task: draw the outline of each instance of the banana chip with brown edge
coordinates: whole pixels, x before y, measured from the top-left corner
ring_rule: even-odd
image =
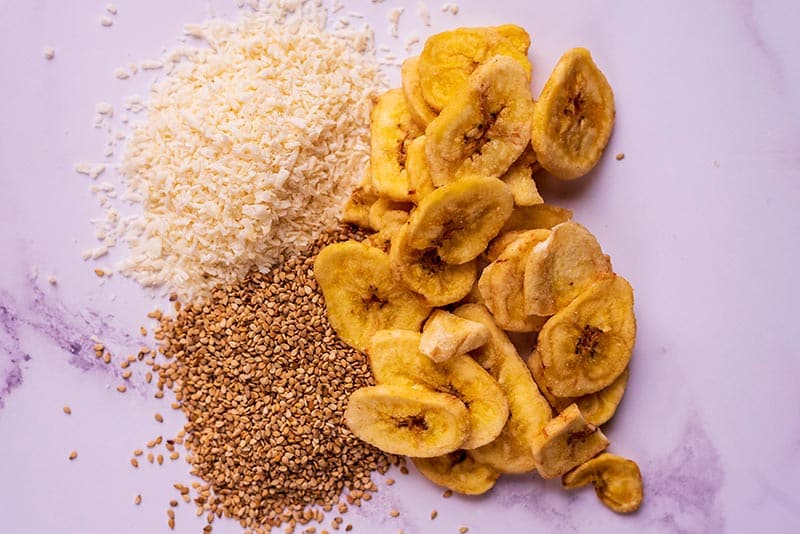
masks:
[[[329,322],[343,341],[359,350],[364,350],[373,333],[384,328],[405,328],[418,330],[431,311],[430,307],[423,298],[405,287],[392,276],[387,254],[366,244],[350,241],[330,245],[321,250],[314,263],[314,274],[325,300]]]
[[[506,423],[509,413],[508,402],[503,391],[495,379],[469,356],[457,355],[437,364],[419,351],[421,333],[405,330],[383,330],[375,333],[368,346],[367,350],[373,375],[378,384],[420,385],[435,391],[455,396],[467,406],[469,425],[468,437],[459,447],[466,449],[472,449],[488,443],[497,437]]]
[[[633,291],[629,283],[619,275],[597,281],[566,307],[550,318],[539,333],[536,348],[529,359],[528,364],[538,384],[557,397],[578,397],[599,391],[609,386],[623,373],[631,358],[636,332],[636,324],[633,307]]]
[[[389,253],[391,270],[396,279],[401,281],[403,285],[423,297],[430,306],[442,306],[459,301],[468,294],[475,283],[477,275],[477,264],[475,260],[458,265],[451,265],[443,262],[435,248],[420,249],[412,248],[408,242],[409,226],[405,223],[392,238]]]
[[[433,184],[439,186],[471,176],[500,178],[525,150],[530,141],[530,118],[533,111],[533,101],[526,72],[517,62],[506,56],[496,56],[489,59],[472,73],[466,83],[451,99],[436,118],[426,128],[426,153]]]
[[[478,286],[487,307],[492,314],[498,326],[507,331],[520,332],[538,332],[548,318],[526,313],[523,290],[524,268],[528,255],[535,246],[549,237],[551,231],[546,229],[537,229],[523,232],[507,246],[495,260],[483,270],[478,282]]]
[[[437,116],[438,112],[429,106],[423,95],[422,90],[419,72],[419,56],[407,58],[401,65],[401,82],[403,93],[407,103],[409,111],[416,121],[424,128]]]
[[[508,399],[510,414],[505,426],[498,437],[490,443],[471,451],[472,456],[478,461],[493,467],[502,473],[526,473],[535,469],[535,460],[530,445],[533,439],[552,417],[551,408],[540,392],[527,369],[524,362],[507,336],[496,324],[490,313],[485,307],[478,304],[466,304],[457,308],[453,313],[458,316],[484,324],[489,329],[491,336],[489,342],[469,354],[496,379]]]
[[[468,436],[469,424],[466,405],[454,396],[433,391],[426,388],[397,385],[378,385],[360,388],[351,394],[344,416],[345,424],[355,436],[387,453],[418,457],[434,457],[443,455],[457,450]]]
[[[473,177],[464,179],[436,189],[424,197],[417,206],[408,221],[408,246],[419,251],[434,249],[444,263],[455,265],[467,263],[478,257],[485,249],[490,240],[495,237],[513,209],[513,197],[505,184],[494,178]]]
[[[558,178],[569,180],[585,175],[597,164],[606,146],[612,131],[615,116],[614,95],[608,81],[594,62],[589,51],[584,48],[575,48],[566,52],[559,60],[543,88],[533,111],[532,130],[532,145],[543,168]]]
[[[370,209],[379,197],[372,187],[369,173],[369,169],[366,169],[364,177],[359,185],[355,187],[344,204],[342,212],[342,222],[353,224],[366,228],[371,228],[369,218]]]
[[[618,513],[632,513],[639,508],[643,499],[643,485],[640,469],[634,461],[610,453],[604,452],[573,469],[562,477],[562,486],[567,489],[574,489],[592,483],[599,499],[609,508]]]
[[[542,384],[538,384],[541,391],[555,411],[561,411],[573,403],[577,405],[587,422],[597,426],[604,424],[613,417],[624,395],[630,372],[628,366],[610,385],[597,392],[578,397],[557,397],[553,395]]]
[[[599,428],[585,421],[577,405],[572,404],[549,422],[544,427],[531,443],[531,448],[536,461],[536,468],[540,475],[546,479],[558,477],[590,459],[606,448],[609,442]]]
[[[610,258],[604,254],[596,238],[584,227],[572,220],[555,226],[547,239],[535,247],[528,256],[524,271],[524,300],[527,313],[544,316],[551,315],[563,308],[597,279],[609,276],[612,272]]]
[[[483,345],[489,340],[490,334],[488,329],[485,325],[459,317],[442,309],[435,309],[424,324],[418,350],[435,362],[442,362],[458,354],[465,354]]]
[[[371,182],[376,192],[383,196],[395,201],[409,201],[408,180],[406,168],[407,149],[410,142],[424,132],[412,117],[401,89],[391,89],[378,97],[370,116],[371,152],[370,150]]]
[[[530,206],[543,203],[544,201],[539,192],[533,177],[534,173],[540,168],[535,154],[530,145],[499,179],[508,185],[514,197],[515,206]]]
[[[493,487],[500,476],[500,472],[488,465],[476,461],[467,450],[460,449],[445,455],[431,458],[411,458],[416,468],[427,478],[434,483],[458,493],[466,495],[480,495],[485,493]]]
[[[428,38],[419,57],[418,69],[423,96],[432,109],[441,110],[451,101],[454,94],[461,89],[475,69],[494,56],[503,55],[511,58],[518,63],[525,73],[526,83],[530,84],[531,64],[527,57],[527,50],[520,50],[522,42],[518,31],[512,32],[507,28],[504,32],[508,35],[513,34],[512,39],[505,38],[497,29],[484,27],[460,28],[435,34]]]
[[[413,140],[408,146],[407,153],[406,167],[409,186],[409,194],[412,201],[417,204],[428,194],[435,189],[431,178],[426,156],[425,151],[425,135],[421,135]]]
[[[530,206],[516,206],[500,232],[501,235],[508,232],[530,230],[540,228],[546,228],[550,229],[558,224],[571,220],[572,216],[572,212],[568,209],[547,204],[537,204]]]

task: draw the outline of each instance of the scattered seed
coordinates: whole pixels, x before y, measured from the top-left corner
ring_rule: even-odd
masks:
[[[62,408],[64,414],[70,415],[72,412],[70,406],[66,405]]]
[[[78,454],[76,450],[74,450],[69,453],[69,460],[73,460],[77,458]]]
[[[132,371],[130,370],[126,370],[121,375],[123,379],[128,380],[132,375]]]
[[[345,531],[351,531],[353,527],[352,524],[347,524],[345,528]]]
[[[434,510],[431,511],[430,515],[430,519],[433,520],[438,516],[438,511],[434,509]]]
[[[154,395],[154,398],[161,399],[159,398],[163,398],[164,394],[163,391],[156,391]]]
[[[400,468],[400,472],[404,475],[408,475],[409,473],[409,472],[408,468],[404,465],[403,464]]]
[[[159,465],[163,465],[164,459],[163,455],[162,454],[158,454],[156,457],[156,460]]]
[[[159,413],[155,413],[154,418],[157,422],[162,423],[163,423],[163,416]]]
[[[453,495],[453,491],[449,489],[448,488],[445,492],[444,490],[443,497],[445,498],[449,498]]]
[[[137,457],[142,455],[143,453],[144,452],[140,449],[137,449],[133,451],[133,455]]]
[[[152,452],[149,452],[147,455],[147,459],[150,464],[153,464],[154,460],[154,456]]]
[[[95,267],[94,272],[98,277],[102,277],[105,276],[106,272],[101,268],[96,268]]]
[[[616,156],[616,160],[618,160],[619,161],[624,159],[625,155],[624,153],[618,153]]]
[[[389,486],[391,486],[395,484],[395,480],[391,478],[389,478],[386,480],[386,484]]]
[[[142,501],[142,498],[141,494],[137,494],[134,500],[134,504],[136,505],[140,505]]]
[[[177,451],[170,454],[170,459],[173,460],[177,460],[179,457],[180,455]]]
[[[147,336],[147,331],[145,327],[144,326],[140,326],[140,334],[143,336]]]
[[[131,458],[130,460],[130,464],[135,468],[137,468],[139,467],[138,460],[135,458]]]
[[[106,352],[103,355],[103,360],[105,364],[110,364],[111,362],[111,357],[110,353]]]
[[[398,517],[400,514],[400,512],[395,509],[392,509],[390,512],[390,516],[394,518]]]
[[[178,506],[178,501],[173,499],[169,503],[170,506],[173,507],[173,508]]]
[[[123,393],[127,391],[127,387],[123,384],[119,385],[116,388],[118,392]]]
[[[459,533],[461,534],[465,534],[469,531],[468,527],[464,526],[463,526],[459,528]]]
[[[168,521],[168,525],[170,529],[174,530],[175,526],[175,522],[174,518],[170,517]]]

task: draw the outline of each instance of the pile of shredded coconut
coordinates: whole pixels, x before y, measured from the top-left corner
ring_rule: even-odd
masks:
[[[326,30],[326,14],[318,2],[282,1],[255,12],[244,13],[238,22],[216,20],[187,28],[187,33],[208,43],[201,47],[181,46],[164,57],[165,75],[151,86],[145,121],[134,123],[120,168],[129,190],[125,198],[142,203],[143,212],[123,221],[122,239],[129,245],[130,255],[119,265],[120,271],[147,286],[161,285],[187,298],[205,293],[213,286],[242,278],[254,266],[265,272],[282,253],[302,249],[336,221],[341,205],[367,166],[369,151],[369,114],[372,98],[386,88],[374,52],[371,30]]]

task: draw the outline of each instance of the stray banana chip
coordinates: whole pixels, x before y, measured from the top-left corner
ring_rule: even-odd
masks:
[[[519,33],[503,30],[507,35],[514,33],[513,40],[507,38],[493,28],[460,28],[435,34],[427,39],[420,55],[418,68],[423,97],[434,110],[441,110],[451,101],[454,94],[461,89],[475,69],[494,56],[503,55],[510,57],[521,66],[526,76],[526,83],[530,83],[531,64],[527,57],[527,49],[521,51]]]
[[[506,185],[498,179],[474,177],[461,180],[435,190],[423,198],[409,218],[408,227],[408,244],[411,248],[419,250],[435,249],[440,259],[447,264],[456,265],[467,263],[478,257],[485,249],[490,240],[495,237],[513,210],[513,197]]]
[[[431,311],[430,307],[423,298],[405,287],[392,276],[389,264],[389,257],[386,253],[362,243],[349,241],[326,246],[318,255],[314,263],[314,274],[325,299],[329,321],[341,339],[358,350],[364,350],[369,340],[377,330],[388,328],[402,328],[418,330]]]
[[[572,489],[581,487],[591,482],[599,499],[610,509],[619,513],[632,513],[639,508],[643,499],[643,485],[640,469],[634,461],[609,453],[603,453],[580,465],[562,477],[563,488]]]
[[[442,362],[458,354],[465,354],[485,344],[490,339],[490,333],[487,327],[480,323],[464,319],[441,309],[436,309],[431,314],[423,327],[418,350],[435,362]]]
[[[504,225],[500,232],[501,234],[514,231],[521,231],[542,228],[550,229],[559,224],[571,220],[572,216],[571,210],[547,204],[538,204],[529,206],[518,206],[513,209],[512,213]]]
[[[598,162],[606,146],[612,131],[615,116],[614,95],[609,83],[592,59],[590,52],[584,48],[575,48],[568,51],[561,57],[544,86],[533,111],[532,132],[532,145],[543,168],[560,179],[573,179],[587,174]]]
[[[599,391],[579,397],[557,397],[551,394],[546,388],[539,384],[540,391],[544,394],[554,410],[561,411],[573,403],[577,405],[587,422],[597,426],[604,424],[612,418],[624,395],[630,372],[628,366],[625,371],[608,386]]]
[[[477,275],[477,264],[475,260],[458,265],[446,264],[440,257],[436,248],[416,249],[409,245],[409,228],[407,224],[402,226],[392,238],[389,254],[391,270],[395,277],[411,290],[421,295],[430,306],[442,306],[459,301],[469,293],[475,282]]]
[[[599,391],[613,383],[626,368],[631,358],[636,332],[636,325],[633,308],[633,291],[629,283],[621,276],[614,276],[596,282],[566,307],[550,318],[539,333],[537,345],[528,362],[530,368],[538,383],[558,397],[578,397]]]
[[[367,349],[373,374],[378,384],[393,384],[409,386],[423,386],[431,390],[456,396],[468,407],[468,436],[459,447],[466,449],[472,449],[493,441],[504,427],[509,414],[508,403],[504,392],[494,378],[470,357],[463,355],[457,355],[441,363],[434,362],[419,351],[421,333],[404,330],[383,330],[374,335]]]
[[[508,399],[510,414],[505,426],[499,436],[491,443],[470,451],[475,460],[491,466],[502,473],[526,473],[535,469],[536,463],[530,445],[533,440],[552,417],[551,408],[539,391],[524,362],[507,336],[495,323],[489,311],[483,306],[476,304],[467,304],[459,307],[453,313],[457,316],[484,324],[489,329],[491,336],[489,342],[469,354],[496,379]]]
[[[527,314],[525,306],[523,286],[526,262],[531,251],[537,244],[546,240],[552,232],[546,229],[537,229],[520,233],[516,237],[491,264],[484,268],[478,282],[478,286],[486,306],[492,314],[498,326],[505,330],[515,332],[536,332],[540,330],[547,319],[546,317]]]
[[[551,315],[563,308],[595,281],[612,273],[610,258],[604,254],[596,238],[583,226],[573,221],[569,221],[555,226],[547,239],[535,247],[527,257],[527,262],[524,268],[524,300],[527,313],[544,316]]]
[[[436,118],[426,128],[426,152],[433,184],[439,186],[471,176],[500,178],[529,146],[531,132],[530,119],[533,109],[533,101],[526,72],[517,62],[507,56],[496,56],[489,59],[472,73],[466,83],[451,99]]]
[[[418,457],[432,457],[444,455],[458,449],[468,436],[469,424],[466,405],[454,396],[432,391],[426,388],[396,385],[380,385],[360,388],[351,394],[344,416],[345,423],[352,433],[360,439],[388,453]]]
[[[516,206],[530,206],[543,203],[544,201],[539,192],[533,177],[534,174],[540,167],[536,159],[535,153],[529,145],[522,154],[499,179],[508,185],[514,197],[514,202]]]
[[[371,143],[370,161],[371,167],[371,183],[377,193],[392,200],[401,201],[410,201],[406,167],[407,150],[410,142],[424,132],[413,118],[408,108],[402,89],[392,89],[379,96],[372,110],[370,123]]]
[[[480,495],[485,493],[493,487],[500,476],[500,472],[490,466],[477,462],[468,450],[460,449],[445,455],[431,458],[412,458],[412,462],[421,473],[433,483],[464,495]]]
[[[429,106],[423,95],[422,90],[419,72],[419,56],[407,58],[402,64],[401,69],[401,80],[402,88],[409,110],[416,121],[424,128],[437,116],[437,111]]]
[[[549,422],[534,439],[530,444],[536,461],[536,468],[540,475],[546,479],[558,477],[590,459],[606,448],[609,442],[599,428],[586,422],[577,406],[572,404]]]
[[[409,186],[409,195],[412,201],[417,204],[428,194],[435,189],[430,175],[425,148],[426,136],[422,135],[413,140],[409,145],[407,151],[407,156],[406,167]]]

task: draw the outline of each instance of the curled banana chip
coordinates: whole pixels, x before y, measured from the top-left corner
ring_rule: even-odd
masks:
[[[368,226],[378,231],[386,229],[393,234],[400,226],[406,222],[413,205],[408,202],[397,202],[384,197],[380,197],[370,207],[368,215],[369,224]]]
[[[454,396],[429,390],[425,388],[396,385],[379,385],[360,388],[351,394],[344,416],[345,423],[354,435],[388,453],[418,457],[436,457],[452,452],[461,446],[470,431],[466,406]]]
[[[537,381],[554,395],[561,397],[574,397],[586,395],[608,387],[626,368],[631,358],[636,332],[636,325],[633,308],[633,292],[629,283],[621,276],[614,276],[596,282],[580,295],[571,303],[548,320],[539,334],[536,348],[529,359],[528,364]]]
[[[584,226],[572,221],[568,221],[554,227],[549,237],[533,249],[527,258],[524,277],[524,300],[527,313],[545,316],[553,314],[564,307],[598,279],[610,275],[612,271],[609,257],[603,253],[597,240]]]
[[[442,456],[431,458],[412,458],[412,462],[420,472],[433,483],[464,495],[480,495],[487,492],[493,487],[500,476],[499,472],[490,466],[476,461],[469,451],[461,449]]]
[[[431,314],[423,327],[423,331],[420,340],[419,351],[435,362],[442,362],[458,354],[465,354],[483,345],[489,340],[490,334],[488,328],[483,324],[461,318],[444,310],[436,309]]]
[[[542,477],[546,479],[558,477],[590,459],[607,447],[609,442],[599,428],[586,422],[577,406],[572,404],[549,422],[534,439],[531,444],[537,470]]]
[[[531,131],[530,118],[533,111],[533,102],[526,72],[517,62],[507,56],[495,56],[488,60],[471,74],[465,85],[455,93],[437,117],[426,128],[426,152],[433,184],[439,186],[470,176],[500,178],[518,158],[529,144]]]
[[[508,185],[514,197],[514,202],[516,206],[530,206],[543,203],[544,201],[539,192],[533,177],[534,173],[540,168],[534,152],[529,146],[499,179]]]
[[[487,307],[492,313],[498,326],[507,331],[520,332],[535,332],[540,330],[547,318],[526,313],[523,289],[524,269],[528,256],[534,247],[548,238],[552,231],[544,229],[524,231],[515,238],[491,264],[484,268],[478,282],[478,286]]]
[[[349,241],[326,246],[318,255],[314,264],[314,274],[325,300],[329,322],[343,341],[359,350],[364,350],[373,333],[383,328],[404,328],[418,330],[432,309],[420,296],[407,289],[392,276],[389,264],[389,257],[386,253],[362,243]]]
[[[409,186],[409,195],[412,201],[417,204],[428,194],[435,189],[431,178],[426,156],[425,151],[425,143],[426,137],[423,135],[414,139],[409,145],[407,151],[407,156],[406,167]]]
[[[539,390],[526,368],[525,364],[506,334],[496,325],[492,316],[486,308],[478,304],[465,304],[454,310],[454,315],[484,324],[489,329],[491,336],[489,342],[469,354],[496,379],[508,399],[510,414],[507,422],[499,436],[492,442],[471,451],[472,456],[478,461],[491,466],[502,473],[526,473],[535,469],[536,463],[530,445],[535,437],[552,417],[551,408]]]
[[[463,355],[457,355],[441,363],[434,362],[419,351],[421,333],[404,330],[384,330],[376,333],[371,340],[367,350],[373,375],[378,384],[393,384],[411,386],[421,386],[457,397],[467,406],[469,426],[468,436],[460,446],[464,449],[472,449],[490,442],[500,433],[505,424],[509,414],[508,402],[497,381],[470,357]]]
[[[638,466],[634,461],[609,453],[603,453],[580,465],[562,477],[563,488],[572,489],[581,487],[591,482],[599,499],[609,508],[618,513],[630,513],[636,511],[640,506],[643,499],[643,486],[641,474]]]
[[[505,24],[503,25],[495,26],[491,28],[510,41],[513,46],[522,54],[527,56],[529,48],[531,44],[531,38],[527,31],[523,28],[514,24]]]
[[[370,157],[371,171],[371,183],[377,193],[392,200],[401,201],[409,201],[408,180],[406,169],[407,149],[412,140],[423,133],[421,128],[413,118],[408,108],[403,92],[399,89],[392,89],[379,96],[372,110],[370,119],[371,147]]]
[[[453,96],[463,85],[477,67],[495,55],[504,55],[511,58],[520,65],[526,76],[526,83],[530,83],[531,64],[527,57],[527,49],[523,51],[519,49],[521,42],[518,32],[505,31],[506,34],[514,34],[513,40],[506,38],[494,28],[460,28],[435,34],[427,39],[420,55],[418,67],[423,97],[434,110],[441,110],[450,102]]]
[[[557,397],[551,394],[546,388],[539,384],[540,390],[550,403],[554,410],[561,411],[573,403],[577,405],[587,422],[597,426],[604,424],[613,417],[624,395],[630,372],[628,368],[608,386],[599,391],[579,397]]]
[[[550,229],[559,224],[571,220],[572,216],[571,210],[547,204],[538,204],[529,206],[519,206],[515,207],[510,216],[504,225],[500,232],[501,234],[513,231],[521,231],[542,228]]]
[[[408,226],[408,243],[411,248],[423,251],[429,249],[434,249],[443,262],[453,265],[460,265],[471,261],[479,256],[484,250],[491,239],[495,237],[513,209],[513,198],[507,187],[499,179],[474,177],[461,180],[436,189],[421,200],[409,219]]]
[[[416,249],[409,245],[409,228],[407,223],[399,229],[392,239],[389,255],[392,274],[408,288],[422,296],[430,306],[442,306],[459,301],[469,293],[475,282],[477,275],[477,265],[475,260],[458,265],[450,265],[441,260],[436,248]]]
[[[402,64],[401,69],[401,80],[402,88],[409,110],[416,121],[424,128],[437,116],[437,111],[430,107],[423,96],[418,66],[419,66],[419,56],[407,58]]]
[[[561,57],[544,86],[533,111],[532,132],[532,145],[543,168],[557,177],[564,179],[573,179],[587,174],[598,162],[610,137],[615,117],[614,96],[608,81],[593,61],[590,52],[584,48],[575,48],[568,51]]]

